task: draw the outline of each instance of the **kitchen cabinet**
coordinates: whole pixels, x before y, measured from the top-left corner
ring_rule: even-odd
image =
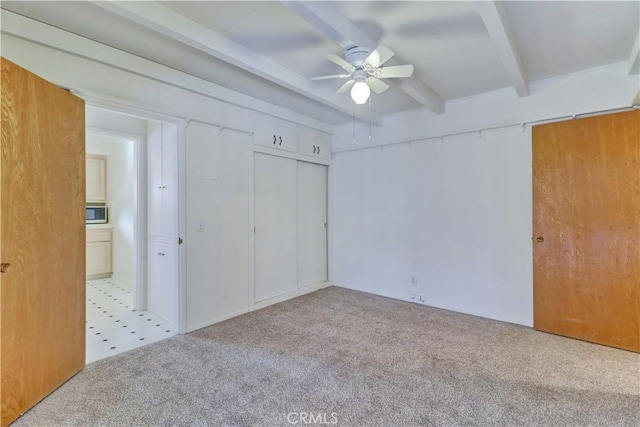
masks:
[[[107,158],[105,155],[93,154],[86,154],[86,201],[92,203],[106,203],[107,195],[107,183],[106,179],[107,163]]]
[[[276,297],[292,293],[315,284],[327,282],[327,231],[326,227],[327,209],[327,166],[255,152],[254,157],[254,223],[255,227],[254,246],[254,304]]]
[[[87,226],[86,233],[86,275],[88,280],[111,277],[113,272],[112,265],[112,228],[106,228],[102,227],[96,228],[90,228],[91,226]]]
[[[291,152],[297,152],[298,148],[298,143],[297,126],[293,123],[273,117],[258,113],[254,113],[252,120],[253,139],[254,143],[260,145]]]
[[[301,127],[299,130],[298,147],[299,154],[315,158],[326,159],[331,159],[331,137],[327,134],[308,128]]]

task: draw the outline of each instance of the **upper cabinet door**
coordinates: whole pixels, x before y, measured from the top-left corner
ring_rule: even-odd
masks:
[[[147,234],[158,237],[177,237],[178,231],[177,205],[178,201],[178,174],[177,167],[178,145],[177,141],[178,137],[177,125],[166,123],[150,123],[148,127],[147,142],[147,171],[148,181],[147,185],[148,211]]]
[[[296,152],[298,147],[297,126],[292,123],[259,113],[254,113],[252,117],[252,129],[254,133],[253,138],[254,144],[270,147],[275,149]]]
[[[107,198],[106,171],[106,165],[107,159],[105,155],[90,154],[86,154],[86,202],[92,202],[105,203]]]
[[[300,128],[299,133],[299,153],[311,157],[323,159],[331,159],[331,136],[327,134],[308,128]]]

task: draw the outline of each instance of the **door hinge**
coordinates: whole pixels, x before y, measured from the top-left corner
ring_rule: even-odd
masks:
[[[183,244],[183,240],[180,236],[178,239],[178,244],[181,245]]]
[[[254,225],[253,229],[254,235],[256,232],[256,228]]]

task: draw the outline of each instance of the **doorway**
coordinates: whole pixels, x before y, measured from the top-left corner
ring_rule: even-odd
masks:
[[[158,154],[148,131],[157,123],[146,118],[122,114],[123,113],[87,105],[86,118],[87,123],[86,146],[87,157],[96,157],[103,162],[104,176],[96,181],[104,182],[104,200],[92,201],[87,200],[87,204],[103,203],[108,213],[105,224],[87,224],[87,295],[86,362],[88,363],[157,341],[173,335],[178,331],[178,319],[159,312],[149,305],[149,301],[170,299],[177,311],[178,299],[159,293],[153,279],[163,272],[157,273],[158,265],[148,261],[150,256],[148,241],[149,217],[154,210],[146,209],[152,193],[150,172],[154,167],[152,158],[156,158]],[[92,184],[88,181],[99,172],[88,172],[101,169],[87,161],[87,195]],[[177,257],[161,265],[164,270],[178,271]],[[167,283],[178,296],[178,282],[176,273],[176,280]],[[177,156],[164,156],[168,162],[177,162]],[[177,212],[177,200],[167,209]],[[90,265],[97,266],[103,270],[89,270]]]

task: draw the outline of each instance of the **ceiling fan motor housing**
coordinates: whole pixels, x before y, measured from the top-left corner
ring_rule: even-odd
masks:
[[[354,45],[346,49],[345,60],[351,64],[356,67],[363,67],[365,64],[365,59],[367,59],[373,50],[369,48],[362,47]]]

